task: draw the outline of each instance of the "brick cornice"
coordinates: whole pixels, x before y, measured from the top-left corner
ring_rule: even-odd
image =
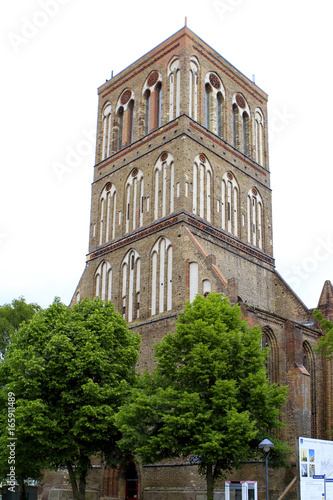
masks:
[[[146,237],[159,232],[178,223],[186,223],[208,234],[217,238],[221,241],[228,244],[232,248],[242,252],[247,255],[253,257],[274,267],[274,258],[258,250],[230,235],[214,227],[203,220],[199,220],[190,215],[185,212],[178,212],[163,220],[150,225],[122,238],[98,248],[87,256],[87,261],[93,260],[109,253],[119,248],[121,248],[140,240]]]
[[[247,87],[250,85],[246,86],[245,86],[239,78],[235,77],[232,73],[228,71],[224,68],[217,62],[206,54],[203,49],[199,48],[194,45],[194,49],[198,52],[210,62],[219,70],[223,73],[228,77],[234,81],[249,94],[257,100],[262,104],[265,104],[263,100],[263,99],[258,96],[257,92],[255,93]],[[244,74],[243,76],[246,78]]]

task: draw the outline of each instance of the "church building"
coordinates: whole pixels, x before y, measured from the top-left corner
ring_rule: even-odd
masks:
[[[333,427],[333,365],[313,351],[320,334],[311,312],[277,272],[273,255],[272,224],[272,196],[269,167],[267,94],[185,26],[169,38],[105,83],[99,89],[97,136],[89,233],[89,250],[84,271],[73,296],[72,304],[87,296],[112,301],[134,332],[139,332],[142,339],[138,369],[151,369],[153,365],[153,345],[174,329],[176,320],[186,301],[192,301],[196,295],[214,291],[229,297],[232,304],[239,303],[250,325],[259,324],[263,332],[263,345],[269,345],[268,377],[271,381],[290,386],[288,400],[283,412],[288,426],[280,434],[294,449],[297,436],[328,439],[327,430]],[[111,469],[103,465],[91,486],[96,498],[154,500],[204,500],[205,482],[198,476],[196,465],[180,461],[142,467],[134,463],[118,469]],[[226,481],[221,481],[216,488],[216,500],[240,499],[253,500],[264,497],[264,464],[247,464]],[[295,453],[289,470],[270,471],[270,498],[277,499],[297,474]],[[324,286],[318,307],[333,321],[333,289],[329,280]],[[296,485],[285,498],[296,498]]]

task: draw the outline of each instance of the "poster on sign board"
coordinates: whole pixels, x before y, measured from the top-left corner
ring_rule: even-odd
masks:
[[[333,441],[330,441],[299,437],[298,442],[299,468],[300,482],[300,496],[301,500],[324,500],[333,499]],[[324,495],[326,489],[326,499]]]

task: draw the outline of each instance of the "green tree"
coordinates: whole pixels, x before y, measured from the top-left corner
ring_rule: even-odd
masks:
[[[117,421],[123,435],[122,442],[124,448],[133,448],[144,464],[155,463],[163,459],[185,456],[199,464],[199,472],[206,477],[208,500],[213,499],[215,481],[227,472],[240,467],[241,463],[260,454],[258,444],[265,436],[273,439],[272,432],[282,427],[280,407],[285,403],[287,388],[268,383],[265,365],[267,354],[261,347],[261,330],[257,327],[249,328],[246,321],[242,320],[239,305],[231,307],[227,298],[222,298],[220,294],[211,293],[206,297],[197,296],[192,304],[187,303],[184,312],[178,318],[175,334],[168,334],[156,348],[156,367],[152,374],[145,373],[141,381],[141,387],[135,391],[131,400],[118,414]],[[286,446],[274,437],[276,456],[285,454]]]
[[[316,349],[316,351],[325,355],[329,360],[333,359],[333,323],[322,316],[322,312],[318,310],[314,310],[313,314],[315,319],[320,323],[320,326],[324,333],[324,334],[319,340]]]
[[[19,327],[24,321],[29,321],[40,308],[40,306],[33,303],[27,304],[23,296],[18,299],[14,299],[11,303],[0,306],[0,356],[4,357],[6,349],[8,345],[10,337]]]
[[[110,302],[106,303],[97,298],[93,300],[87,298],[69,308],[56,299],[50,307],[35,314],[31,321],[13,334],[4,360],[0,367],[1,400],[5,401],[10,393],[15,394],[17,459],[16,466],[19,474],[20,460],[48,468],[67,466],[74,499],[84,500],[87,473],[91,467],[91,456],[100,453],[111,459],[119,460],[120,454],[117,444],[120,436],[115,423],[115,414],[126,396],[127,397],[136,378],[135,367],[138,358],[139,336],[132,333],[128,328],[125,321]],[[40,459],[36,462],[36,449]]]

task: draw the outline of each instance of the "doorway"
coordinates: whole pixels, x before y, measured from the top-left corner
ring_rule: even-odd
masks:
[[[133,463],[128,466],[126,473],[126,500],[137,500],[138,496],[138,473],[134,463]]]

